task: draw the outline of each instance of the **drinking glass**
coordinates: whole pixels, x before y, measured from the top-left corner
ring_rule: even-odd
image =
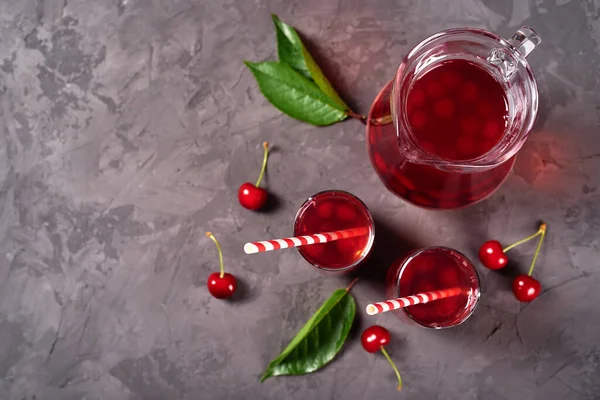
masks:
[[[321,270],[331,272],[349,272],[361,264],[369,254],[373,245],[375,232],[374,222],[370,212],[364,203],[358,198],[352,194],[341,190],[328,190],[316,194],[308,198],[302,205],[296,215],[294,225],[294,236],[299,236],[361,228],[366,228],[365,234],[329,242],[296,247],[304,259],[312,265]]]
[[[423,304],[419,304],[393,311],[400,318],[405,321],[429,328],[440,329],[459,325],[470,317],[477,305],[480,295],[480,283],[476,269],[466,256],[456,250],[445,247],[428,247],[413,252],[395,262],[388,271],[386,282],[386,298],[393,299],[433,291],[457,287],[461,289],[461,293],[456,296],[436,300]]]

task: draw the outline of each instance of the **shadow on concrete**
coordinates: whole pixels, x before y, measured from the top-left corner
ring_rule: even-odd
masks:
[[[236,276],[236,283],[237,285],[236,290],[231,298],[227,299],[227,301],[234,303],[250,302],[259,296],[259,292],[252,291],[250,285],[247,284],[244,279],[242,279],[238,276]]]
[[[399,258],[404,256],[410,251],[424,247],[422,243],[416,242],[409,232],[401,227],[393,225],[386,219],[384,215],[373,212],[373,216],[375,223],[375,241],[370,256],[355,274],[363,284],[367,283],[381,289],[380,293],[384,296],[384,285],[388,269]]]

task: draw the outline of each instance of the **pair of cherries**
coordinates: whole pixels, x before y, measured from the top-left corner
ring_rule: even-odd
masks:
[[[268,142],[263,142],[264,153],[262,167],[256,184],[246,182],[241,185],[238,191],[238,199],[241,205],[246,208],[252,210],[259,210],[266,204],[268,197],[268,192],[264,189],[260,187],[266,168],[268,156]],[[212,296],[219,299],[223,299],[231,297],[234,293],[236,288],[236,280],[234,275],[229,273],[225,273],[224,269],[222,251],[218,241],[211,232],[207,232],[207,236],[214,242],[217,248],[220,262],[220,271],[210,274],[208,278],[207,285],[208,289]]]
[[[522,244],[539,236],[538,244],[528,273],[527,275],[521,274],[514,279],[512,286],[515,297],[522,302],[530,302],[539,296],[541,289],[541,283],[531,276],[536,263],[547,228],[546,224],[542,223],[536,233],[513,244],[504,248],[499,242],[495,240],[487,241],[479,248],[479,257],[484,266],[493,270],[498,270],[504,268],[508,262],[506,252]]]

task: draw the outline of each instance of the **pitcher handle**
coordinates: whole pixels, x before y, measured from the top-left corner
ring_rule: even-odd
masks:
[[[515,33],[508,42],[520,53],[525,57],[526,57],[541,43],[541,39],[535,30],[527,26],[523,26],[518,30]]]
[[[541,38],[533,29],[523,25],[507,42],[512,46],[511,52],[516,53],[524,57],[523,59],[529,55],[533,49],[541,43]],[[515,61],[514,57],[510,55],[502,48],[494,48],[488,53],[487,61],[496,66],[498,69],[503,79],[507,82],[511,80],[517,71],[518,65]]]

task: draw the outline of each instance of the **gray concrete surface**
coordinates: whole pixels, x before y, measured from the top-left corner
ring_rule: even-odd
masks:
[[[585,399],[600,399],[600,234],[600,2],[568,0],[316,1],[1,0],[0,4],[0,384],[0,399],[150,399]],[[426,211],[407,205],[385,191],[370,166],[365,149],[364,127],[354,120],[318,129],[283,116],[264,99],[242,61],[272,59],[277,54],[270,16],[272,11],[298,28],[340,92],[360,112],[367,113],[370,103],[410,47],[431,33],[454,26],[480,26],[507,36],[524,23],[537,29],[545,42],[529,57],[539,80],[541,110],[534,133],[522,151],[513,174],[492,198],[468,209],[451,212]],[[272,379],[258,384],[260,373],[325,298],[348,278],[326,277],[309,267],[294,250],[248,257],[241,254],[244,241],[289,235],[295,210],[312,193],[332,186],[358,194],[385,224],[378,227],[378,252],[353,291],[360,307],[382,296],[381,270],[399,246],[439,244],[452,246],[475,258],[477,246],[487,237],[509,242],[535,230],[539,218],[549,223],[549,236],[535,273],[546,291],[531,305],[517,303],[510,290],[510,275],[527,268],[534,244],[515,250],[510,273],[498,274],[480,268],[485,293],[473,317],[460,327],[440,332],[408,327],[389,314],[370,319],[361,314],[341,355],[325,369],[310,376]],[[279,202],[269,213],[252,213],[238,206],[236,196],[238,184],[256,178],[264,139],[277,145],[269,163],[267,185]],[[203,236],[210,229],[222,240],[227,269],[237,275],[243,286],[235,301],[225,302],[208,296],[205,278],[218,268],[215,246]],[[393,373],[382,356],[364,353],[357,338],[371,321],[386,325],[394,335],[390,351],[404,376],[405,390],[396,393]]]

